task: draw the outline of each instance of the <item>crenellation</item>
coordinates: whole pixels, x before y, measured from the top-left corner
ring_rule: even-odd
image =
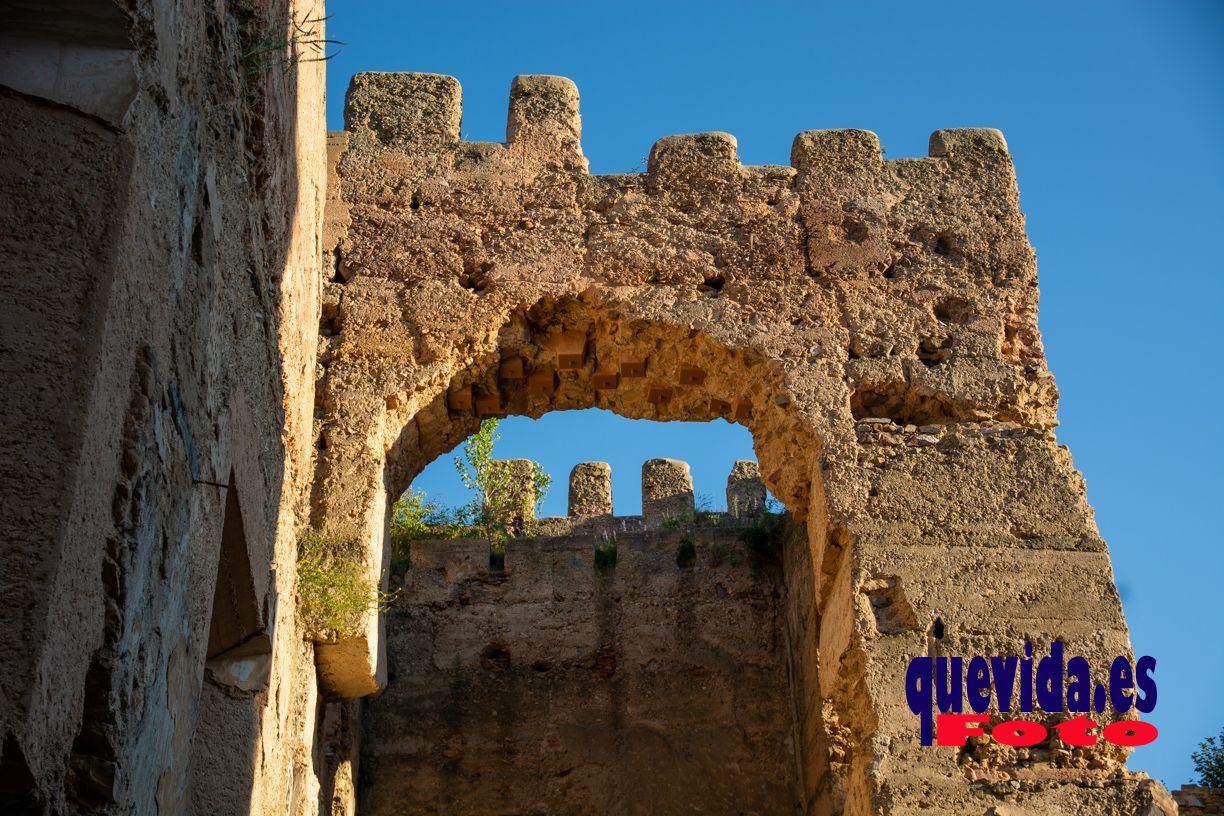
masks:
[[[569,478],[568,513],[570,517],[598,516],[609,516],[613,514],[612,475],[611,466],[603,462],[585,462],[574,465]]]
[[[682,185],[709,179],[727,178],[737,175],[740,168],[737,143],[735,136],[720,132],[676,135],[664,137],[655,142],[648,157],[647,170],[648,183],[653,191],[667,190],[671,184]]]
[[[760,475],[759,467],[755,461],[747,460],[737,460],[727,478],[726,497],[729,514],[737,518],[758,516],[764,513],[766,508],[766,489]]]
[[[544,75],[521,75],[514,78],[511,87],[506,140],[508,145],[526,148],[554,159],[564,159],[575,163],[574,167],[586,170],[586,163],[581,151],[581,121],[578,89],[572,81],[563,77]]]
[[[649,526],[658,526],[670,521],[691,519],[694,514],[694,493],[690,467],[686,462],[670,459],[660,458],[648,460],[642,465],[642,501],[643,513]]]
[[[799,172],[815,172],[826,171],[831,167],[860,165],[878,171],[883,169],[883,151],[877,135],[870,131],[854,129],[812,130],[797,134],[792,142],[791,163]]]
[[[462,111],[461,89],[458,80],[448,75],[424,73],[365,72],[354,74],[345,98],[345,128],[353,139],[370,140],[389,146],[405,147],[410,146],[453,145],[459,142]]]
[[[944,158],[955,161],[1004,162],[1010,164],[1010,157],[1007,143],[1000,130],[989,128],[958,128],[938,130],[932,133],[929,139],[928,155],[933,158]]]

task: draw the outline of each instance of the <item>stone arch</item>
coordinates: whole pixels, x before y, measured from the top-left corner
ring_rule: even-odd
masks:
[[[496,333],[494,349],[474,355],[471,363],[448,380],[440,379],[417,391],[415,400],[398,393],[389,396],[386,418],[387,430],[400,427],[388,449],[386,482],[392,496],[403,492],[423,467],[474,433],[482,418],[517,415],[538,418],[552,411],[603,408],[626,418],[665,421],[708,421],[722,418],[745,426],[752,434],[766,484],[799,520],[807,518],[812,462],[819,454],[820,438],[786,392],[782,374],[759,350],[727,347],[701,330],[668,322],[627,319],[615,305],[597,305],[579,298],[545,298],[513,311]]]
[[[742,166],[734,137],[719,132],[665,137],[654,144],[645,173],[593,177],[581,152],[577,88],[561,77],[515,78],[504,144],[460,140],[460,90],[453,77],[373,73],[354,76],[346,101],[346,131],[329,138],[331,169],[323,247],[327,259],[319,358],[319,453],[311,515],[316,528],[364,543],[371,575],[381,575],[388,492],[473,429],[479,416],[604,404],[628,416],[715,416],[708,400],[751,399],[750,426],[770,489],[808,522],[808,584],[787,587],[808,594],[789,612],[820,632],[806,705],[829,716],[807,718],[801,727],[828,733],[830,768],[805,780],[809,812],[867,813],[955,801],[978,813],[994,802],[976,780],[999,770],[1040,776],[1033,761],[985,754],[964,759],[920,747],[903,689],[906,658],[927,653],[932,620],[945,624],[940,647],[961,654],[1020,654],[1025,643],[1063,639],[1096,666],[1129,649],[1108,561],[1077,474],[1053,437],[1058,396],[1038,342],[1036,268],[1025,234],[1012,164],[1002,134],[985,128],[936,131],[924,158],[885,160],[878,139],[868,131],[811,131],[795,137],[790,166]],[[333,696],[357,696],[379,689],[379,618],[371,613],[365,637],[316,649],[322,685]],[[548,398],[502,384],[502,364],[521,357],[526,375],[546,361],[571,365]],[[639,384],[621,368],[620,351],[647,344],[664,358]],[[1092,757],[1106,774],[1120,768],[1118,756],[1105,750]],[[668,401],[650,400],[651,387],[674,389]],[[1042,599],[1036,613],[1019,599]]]
[[[721,418],[744,425],[751,432],[764,483],[806,532],[806,542],[787,549],[784,571],[794,602],[785,622],[792,636],[792,686],[814,689],[796,698],[804,794],[813,799],[835,786],[828,764],[828,738],[832,732],[846,754],[851,739],[823,724],[834,710],[818,690],[819,615],[815,613],[822,567],[837,570],[836,561],[824,562],[842,551],[844,534],[830,528],[821,468],[822,433],[846,409],[846,395],[830,409],[802,405],[787,384],[786,370],[755,345],[732,346],[676,315],[638,316],[633,304],[586,291],[576,296],[540,296],[511,309],[494,329],[472,327],[457,340],[447,367],[384,370],[378,395],[347,395],[333,407],[348,420],[327,427],[319,438],[323,460],[315,503],[316,523],[334,535],[368,540],[371,575],[387,578],[388,544],[385,538],[391,503],[427,464],[450,451],[477,429],[482,418],[518,415],[538,418],[552,411],[600,407],[628,418],[664,421],[707,421]],[[385,683],[383,620],[372,615],[367,636],[334,644],[317,644],[321,680],[333,696],[353,696],[379,690]],[[872,719],[859,717],[857,730],[870,731]],[[835,630],[845,632],[852,628],[848,622]],[[359,435],[362,445],[349,447]],[[361,420],[365,431],[354,434]]]

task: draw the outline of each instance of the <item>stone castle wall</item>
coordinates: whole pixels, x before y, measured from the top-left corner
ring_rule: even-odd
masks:
[[[1216,788],[1194,785],[1185,785],[1171,794],[1178,804],[1180,814],[1184,816],[1221,816],[1224,812],[1224,788]]]
[[[581,152],[578,89],[561,77],[530,76],[513,80],[505,143],[462,142],[460,89],[453,77],[373,73],[354,76],[346,102],[346,132],[332,138],[335,181],[327,205],[332,274],[323,294],[327,325],[320,358],[320,454],[312,518],[328,534],[364,542],[370,576],[385,575],[387,495],[397,495],[425,465],[473,432],[481,418],[600,406],[631,418],[738,421],[752,432],[763,481],[807,532],[807,542],[784,552],[788,631],[794,635],[795,713],[803,808],[812,813],[940,812],[974,814],[1007,804],[1037,812],[1126,813],[1173,805],[1157,784],[1121,770],[1125,751],[1102,747],[1063,760],[1048,754],[962,756],[917,745],[915,717],[905,707],[903,673],[909,657],[927,654],[1019,654],[1027,642],[1061,641],[1099,667],[1130,651],[1121,606],[1078,472],[1054,438],[1057,398],[1036,327],[1037,280],[1007,146],[996,130],[936,131],[925,158],[885,160],[876,136],[864,131],[811,131],[795,137],[791,167],[742,166],[733,136],[715,133],[665,137],[654,144],[645,174],[591,176]],[[385,621],[373,616],[362,636],[317,647],[321,679],[330,694],[352,698],[386,686]]]
[[[364,711],[358,808],[365,814],[480,814],[493,812],[604,813],[794,813],[799,806],[798,769],[779,537],[770,550],[745,533],[762,532],[765,491],[753,462],[737,462],[728,482],[728,495],[752,498],[753,513],[696,512],[687,463],[656,458],[643,465],[643,516],[621,517],[583,511],[611,509],[610,468],[602,463],[580,463],[570,475],[571,516],[538,520],[539,535],[507,541],[503,557],[492,561],[487,539],[412,541],[410,565],[394,585],[401,592],[388,615],[388,686]]]
[[[295,540],[311,471],[315,339],[319,305],[319,241],[325,173],[321,63],[287,64],[292,48],[251,55],[253,42],[291,39],[297,23],[321,32],[322,3],[300,0],[176,3],[163,0],[52,0],[5,4],[0,32],[0,197],[5,203],[0,333],[0,486],[5,510],[0,515],[0,615],[0,811],[7,813],[301,813],[319,796],[310,747],[315,738],[313,657],[294,620]]]
[[[582,155],[578,89],[561,77],[518,77],[512,85],[505,143],[463,143],[459,83],[437,74],[358,74],[347,97],[345,133],[323,135],[323,66],[302,39],[323,37],[322,0],[250,0],[192,5],[159,0],[6,3],[0,41],[0,194],[10,207],[3,234],[0,423],[3,624],[0,636],[0,810],[16,813],[353,813],[365,728],[368,756],[428,786],[436,757],[377,736],[384,704],[358,698],[401,688],[388,663],[449,653],[429,632],[450,627],[459,661],[415,677],[423,711],[451,733],[524,749],[539,779],[573,778],[539,746],[527,747],[442,703],[441,674],[469,684],[493,710],[523,712],[498,695],[513,686],[529,713],[555,687],[575,712],[591,698],[606,702],[586,757],[615,749],[616,718],[636,715],[618,683],[679,700],[685,689],[631,651],[660,642],[672,664],[724,678],[731,663],[754,666],[743,686],[770,711],[740,710],[719,697],[659,713],[666,730],[729,719],[745,727],[722,749],[792,757],[794,772],[753,790],[710,787],[711,801],[797,802],[805,813],[1173,813],[1172,800],[1110,749],[1019,754],[921,749],[902,694],[905,660],[920,653],[1005,654],[1057,638],[1098,666],[1130,650],[1121,605],[1078,471],[1055,437],[1057,395],[1037,332],[1037,279],[1006,143],[995,130],[938,130],[925,158],[886,160],[873,133],[813,130],[795,138],[791,166],[743,167],[729,134],[669,136],[655,144],[645,173],[592,177]],[[313,644],[294,613],[296,542],[303,526],[358,543],[370,578],[388,583],[388,499],[489,417],[599,406],[636,419],[737,421],[752,431],[763,480],[804,532],[782,549],[780,601],[735,564],[675,564],[672,520],[690,515],[681,469],[662,462],[644,480],[653,492],[617,574],[587,571],[583,535],[615,528],[598,466],[581,472],[561,539],[540,539],[538,560],[507,555],[507,573],[440,582],[439,606],[372,614],[359,637]],[[569,646],[540,642],[470,662],[502,633],[492,610],[510,608],[523,627],[548,631],[557,586],[530,566],[556,563],[589,599],[566,609],[583,622]],[[660,629],[616,593],[686,622],[705,605],[732,618],[727,642],[709,642],[710,627]],[[630,667],[607,679],[597,613],[602,609]],[[629,801],[623,781],[607,778],[566,802]],[[468,584],[493,619],[456,630]],[[514,650],[554,655],[558,671],[535,672]],[[636,769],[664,798],[679,795],[652,767]],[[778,695],[790,698],[789,747],[782,749]],[[422,545],[415,581],[438,578]],[[718,769],[690,742],[700,772]]]

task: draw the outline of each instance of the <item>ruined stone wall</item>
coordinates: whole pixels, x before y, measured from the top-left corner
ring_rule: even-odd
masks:
[[[1171,794],[1179,806],[1179,813],[1185,816],[1221,816],[1224,812],[1224,788],[1216,788],[1194,785],[1185,785]]]
[[[790,629],[807,696],[796,705],[803,798],[812,813],[937,812],[979,814],[993,808],[1049,813],[1131,813],[1173,806],[1158,785],[1122,769],[1123,750],[954,753],[918,746],[916,719],[904,704],[903,673],[909,657],[927,654],[1021,654],[1025,642],[1062,641],[1099,668],[1130,648],[1109,561],[1069,455],[1054,439],[1057,396],[1037,330],[1037,279],[1006,143],[996,130],[946,130],[933,133],[927,158],[885,160],[876,136],[864,131],[811,131],[795,137],[791,167],[743,167],[733,137],[716,133],[666,137],[655,144],[645,174],[591,176],[582,157],[577,89],[561,77],[517,77],[512,86],[505,144],[461,142],[459,86],[451,77],[417,74],[364,74],[354,77],[346,104],[346,133],[332,137],[335,179],[328,201],[330,280],[324,291],[325,332],[320,351],[320,467],[312,505],[314,523],[331,534],[363,542],[371,576],[385,575],[388,495],[397,495],[426,464],[470,434],[482,417],[599,406],[636,419],[736,421],[751,429],[764,481],[808,533],[786,551]],[[321,674],[330,694],[352,697],[375,692],[387,683],[382,619],[372,615],[365,634],[317,649]]]
[[[483,540],[429,540],[412,542],[410,567],[393,584],[402,591],[388,615],[388,687],[364,707],[358,812],[365,814],[610,813],[802,813],[788,672],[781,563],[767,547],[753,548],[747,531],[761,519],[720,513],[693,514],[691,483],[643,495],[643,504],[670,498],[672,511],[665,516],[572,518],[573,533],[507,541],[503,564],[490,565],[490,542]],[[647,463],[643,480],[657,487],[659,472],[688,473],[663,459]]]
[[[277,0],[187,4],[152,0],[56,0],[2,6],[5,57],[0,73],[0,197],[4,205],[0,403],[4,625],[0,627],[0,809],[7,813],[271,813],[302,812],[318,796],[310,752],[314,716],[312,651],[295,630],[293,595],[296,529],[311,471],[311,431],[324,159],[321,64],[292,61],[296,46],[250,55],[255,40],[287,42],[300,22],[321,17],[321,2]]]

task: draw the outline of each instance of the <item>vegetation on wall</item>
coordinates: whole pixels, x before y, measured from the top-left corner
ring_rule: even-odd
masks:
[[[753,558],[759,563],[768,563],[777,561],[780,557],[785,539],[789,517],[775,499],[772,503],[767,501],[766,512],[753,519],[752,523],[741,531],[739,537]]]
[[[532,534],[534,528],[530,521],[551,486],[551,478],[538,463],[533,462],[530,483],[523,483],[510,462],[494,458],[494,447],[500,437],[497,433],[498,419],[485,419],[479,430],[464,443],[461,453],[454,458],[454,465],[463,485],[473,494],[469,502],[455,509],[428,500],[423,492],[408,490],[393,504],[390,532],[393,566],[406,567],[410,561],[411,541],[429,538],[479,537],[488,539],[497,552],[503,551],[507,539]]]
[[[1209,737],[1200,743],[1198,751],[1193,752],[1191,756],[1195,770],[1199,777],[1199,784],[1205,787],[1224,788],[1224,727],[1218,737]]]
[[[243,29],[241,62],[248,77],[275,66],[287,74],[301,62],[321,62],[331,60],[336,54],[326,52],[329,45],[345,45],[341,41],[323,37],[320,30],[330,17],[317,18],[306,16],[301,19],[291,18],[291,30],[285,32],[247,27]]]
[[[381,591],[378,582],[369,576],[361,545],[357,542],[323,536],[309,530],[299,539],[298,558],[298,609],[307,637],[326,642],[333,642],[358,635],[364,628],[366,618],[372,610],[385,608],[394,599],[393,594]]]

